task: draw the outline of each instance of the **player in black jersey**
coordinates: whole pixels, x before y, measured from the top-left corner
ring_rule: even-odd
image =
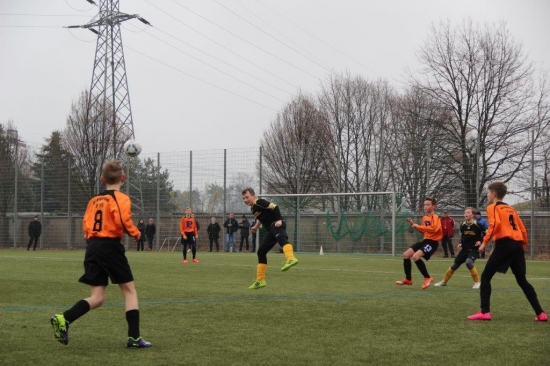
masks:
[[[478,248],[481,244],[483,239],[483,229],[476,221],[474,215],[476,210],[471,207],[467,207],[464,212],[464,216],[465,220],[460,227],[461,237],[461,241],[458,247],[460,250],[453,263],[447,270],[442,281],[435,284],[436,287],[445,286],[456,270],[465,262],[474,282],[473,289],[480,289],[480,282],[478,272],[474,265],[475,260],[479,257],[479,253]]]
[[[251,289],[258,289],[266,286],[265,277],[267,266],[267,253],[278,243],[282,248],[287,261],[280,271],[285,271],[299,262],[295,257],[293,251],[293,246],[288,241],[288,236],[286,232],[286,225],[280,211],[279,207],[274,203],[261,198],[257,198],[252,188],[245,188],[242,193],[244,203],[249,206],[256,219],[255,225],[251,228],[251,232],[255,233],[261,224],[265,228],[266,234],[259,247],[257,252],[258,258],[257,275],[256,282],[249,287]]]

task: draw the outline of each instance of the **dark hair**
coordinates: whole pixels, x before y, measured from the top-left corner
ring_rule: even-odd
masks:
[[[426,201],[430,201],[432,204],[433,205],[435,206],[436,204],[436,200],[433,198],[427,197],[423,200]]]
[[[507,186],[502,182],[494,182],[490,184],[489,184],[488,188],[491,192],[495,193],[497,198],[502,200],[507,193]]]
[[[255,192],[253,188],[249,187],[245,188],[242,192],[242,195],[246,194],[247,192],[254,196],[255,194]]]
[[[121,179],[123,174],[123,169],[121,163],[117,160],[109,160],[103,165],[102,174],[105,180],[105,184],[114,184],[119,183]]]

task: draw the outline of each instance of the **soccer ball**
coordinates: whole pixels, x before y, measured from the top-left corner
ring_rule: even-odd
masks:
[[[123,147],[124,152],[129,156],[131,157],[135,157],[139,155],[142,151],[142,147],[140,143],[136,140],[131,139],[131,140],[126,141]]]

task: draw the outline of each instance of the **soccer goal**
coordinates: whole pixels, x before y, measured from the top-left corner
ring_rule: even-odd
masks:
[[[405,234],[410,225],[404,225],[406,219],[399,214],[405,195],[395,192],[361,192],[357,193],[284,194],[263,194],[259,196],[275,203],[279,206],[286,223],[288,236],[290,241],[298,252],[337,253],[359,253],[395,255],[397,250],[405,247]]]

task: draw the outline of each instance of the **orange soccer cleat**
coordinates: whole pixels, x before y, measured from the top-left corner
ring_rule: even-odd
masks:
[[[407,285],[409,286],[413,284],[413,281],[411,280],[409,280],[405,278],[405,279],[398,281],[396,281],[396,284],[401,286],[403,285]]]

